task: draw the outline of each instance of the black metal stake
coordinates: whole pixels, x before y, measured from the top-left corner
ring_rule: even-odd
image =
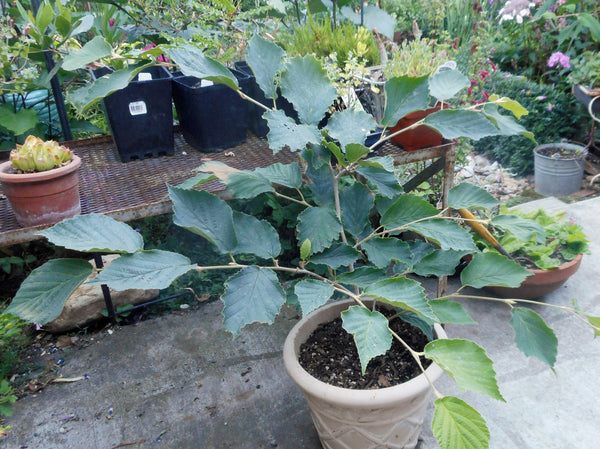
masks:
[[[106,284],[101,284],[101,288],[105,302],[109,319],[112,325],[116,325],[117,323],[116,319],[116,315],[109,288]],[[101,254],[95,253],[93,255],[95,264],[97,269],[100,269],[104,267]]]

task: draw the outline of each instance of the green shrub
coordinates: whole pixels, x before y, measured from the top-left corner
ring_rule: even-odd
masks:
[[[588,118],[584,109],[575,99],[572,94],[556,89],[554,85],[543,85],[530,81],[523,77],[514,76],[504,72],[494,72],[488,79],[493,85],[488,90],[494,92],[500,96],[506,96],[516,99],[529,111],[529,115],[521,117],[520,124],[535,135],[538,144],[550,143],[564,140],[581,140],[582,136],[581,129],[587,122]],[[507,137],[496,136],[484,138],[474,144],[475,151],[490,156],[505,167],[520,175],[531,173],[533,169],[533,150],[535,143],[521,136]]]
[[[22,327],[25,323],[13,315],[5,314],[0,310],[0,379],[7,377],[13,374],[19,354],[27,341],[27,337],[24,335]]]

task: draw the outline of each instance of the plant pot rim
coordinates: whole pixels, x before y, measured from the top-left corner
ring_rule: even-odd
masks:
[[[320,381],[308,373],[299,363],[295,345],[299,331],[306,325],[307,321],[316,315],[325,313],[329,315],[339,309],[339,313],[351,305],[356,304],[353,300],[341,300],[321,307],[302,318],[290,331],[285,341],[283,352],[284,363],[290,377],[300,386],[303,391],[313,394],[316,387],[319,391],[319,397],[342,406],[347,406],[363,408],[372,408],[375,402],[380,406],[391,405],[399,400],[416,396],[426,389],[430,388],[429,382],[423,373],[404,383],[390,387],[375,389],[349,389],[336,386]],[[432,382],[439,378],[444,371],[434,362],[424,371]],[[443,328],[435,323],[435,332],[439,338],[448,338]],[[328,318],[318,324],[329,321]]]
[[[58,177],[76,170],[81,164],[81,158],[74,154],[72,161],[68,164],[64,166],[41,172],[15,174],[7,172],[12,168],[12,162],[8,161],[0,164],[0,182],[19,183],[42,181]]]
[[[575,266],[578,266],[582,260],[583,254],[579,254],[576,258],[570,261],[566,262],[555,268],[548,269],[546,270],[537,268],[535,269],[527,269],[534,275],[545,275],[553,274],[559,271],[563,271],[568,270]],[[534,277],[532,276],[525,279],[524,283],[527,283],[527,279]]]
[[[551,143],[539,145],[535,147],[533,151],[538,157],[543,158],[550,160],[580,160],[585,158],[588,153],[587,148],[583,145],[578,143],[566,142],[557,142],[555,143]],[[539,153],[538,151],[554,147],[562,147],[569,150],[573,150],[577,149],[582,151],[578,156],[573,155],[570,157],[553,158]]]

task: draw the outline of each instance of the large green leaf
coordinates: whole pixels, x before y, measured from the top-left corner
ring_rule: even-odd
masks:
[[[343,225],[345,230],[354,236],[358,236],[369,223],[368,218],[374,203],[373,197],[365,186],[359,183],[356,183],[351,186],[344,189],[340,192],[340,203]]]
[[[275,190],[270,181],[262,176],[250,171],[239,171],[241,172],[232,173],[228,176],[226,181],[228,190],[230,190],[235,198],[242,199],[249,199],[254,198],[259,195],[266,192],[272,192]]]
[[[343,266],[348,266],[353,263],[361,256],[360,252],[348,245],[341,242],[336,242],[331,247],[320,253],[310,258],[310,262],[316,264],[323,264],[328,266],[331,268],[336,269]]]
[[[340,283],[353,285],[362,288],[368,288],[370,285],[387,278],[387,276],[384,270],[371,267],[360,267],[353,270],[355,271],[343,273],[337,276],[337,281]]]
[[[340,142],[341,146],[345,149],[348,144],[357,143],[364,143],[367,135],[372,129],[376,128],[377,124],[372,115],[368,114],[361,110],[345,109],[345,110],[334,113],[328,121],[326,128],[330,137]]]
[[[459,339],[439,339],[428,343],[425,347],[425,356],[434,361],[448,374],[453,378],[459,388],[485,394],[495,399],[504,401],[498,387],[492,362],[481,347],[472,341]]]
[[[468,251],[440,250],[436,250],[430,254],[425,256],[413,266],[414,273],[420,276],[449,276],[454,275],[457,266],[463,256],[469,253]]]
[[[471,209],[475,208],[490,209],[496,207],[499,203],[489,192],[473,184],[466,182],[464,182],[450,189],[448,196],[448,206],[455,209]]]
[[[440,245],[442,250],[447,250],[452,249],[458,251],[476,251],[477,249],[469,232],[454,222],[439,218],[429,219],[429,220],[416,223],[409,226],[408,229],[413,231]]]
[[[433,416],[432,427],[433,434],[436,438],[441,449],[488,449],[490,437],[489,431],[485,421],[479,413],[459,398],[448,396],[449,397],[440,398],[435,401],[435,411]]]
[[[229,279],[226,283],[226,290],[222,297],[225,306],[223,311],[225,327],[236,336],[245,325],[255,322],[272,323],[286,299],[285,292],[279,283],[276,274],[270,269],[252,266],[243,269]]]
[[[387,127],[394,126],[400,119],[408,114],[418,110],[426,110],[429,104],[428,85],[428,76],[418,78],[402,77],[390,78],[385,85],[385,91],[386,101],[384,115],[382,120],[382,124]]]
[[[230,253],[238,244],[233,223],[233,212],[227,203],[216,196],[204,191],[189,190],[181,189],[169,186],[169,195],[173,203],[174,216],[173,223],[209,240],[223,254]]]
[[[176,46],[164,46],[163,49],[178,66],[184,75],[191,76],[208,80],[225,85],[235,90],[239,90],[238,82],[236,78],[229,69],[216,60],[205,55],[199,48],[189,44],[180,44]]]
[[[38,232],[37,234],[45,237],[53,244],[77,251],[90,252],[123,253],[133,253],[143,248],[143,237],[128,225],[101,214],[93,213],[94,214],[79,215],[61,222],[47,229]]]
[[[370,149],[363,144],[359,143],[349,143],[346,147],[346,154],[347,160],[351,163],[357,161],[368,154],[369,154]]]
[[[267,221],[259,220],[253,216],[234,211],[233,214],[233,222],[238,244],[238,245],[232,252],[235,254],[253,254],[264,259],[275,258],[281,253],[281,247],[278,233]]]
[[[600,42],[600,22],[597,17],[589,13],[580,12],[582,13],[576,14],[577,19],[581,25],[588,28],[592,37],[596,42]]]
[[[430,300],[429,304],[433,310],[434,314],[438,317],[440,323],[458,324],[462,325],[469,324],[477,324],[459,302],[444,300]]]
[[[139,289],[163,289],[169,287],[174,280],[196,267],[188,258],[180,254],[161,250],[147,250],[123,255],[104,268],[95,279],[88,283],[93,284],[105,284],[116,290]]]
[[[489,119],[483,114],[479,112],[467,110],[442,110],[426,116],[423,123],[435,129],[447,139],[455,139],[461,137],[467,137],[476,140],[489,136],[501,134],[500,129]]]
[[[278,163],[272,164],[264,168],[257,168],[253,172],[267,179],[272,183],[291,188],[300,188],[302,185],[302,173],[298,164],[295,162],[291,164],[284,164]]]
[[[515,333],[515,342],[518,348],[527,356],[533,356],[552,367],[553,367],[556,361],[558,342],[557,338],[552,329],[548,327],[542,318],[535,312],[529,308],[517,307],[511,308],[511,317],[510,324]]]
[[[323,118],[337,96],[337,92],[334,86],[329,81],[326,73],[317,59],[311,55],[303,56],[297,56],[290,59],[281,76],[281,91],[284,97],[292,103],[300,119],[304,123],[316,126]]]
[[[0,120],[1,126],[7,129],[15,134],[16,137],[35,127],[39,120],[37,112],[35,109],[22,109],[15,113],[12,106],[7,103],[3,104],[0,104]]]
[[[406,242],[402,241],[397,238],[373,238],[363,243],[362,246],[369,258],[369,261],[379,268],[387,269],[392,261],[398,261],[409,267],[412,258],[412,253],[409,246]]]
[[[422,198],[415,195],[406,194],[400,197],[388,208],[381,218],[380,224],[389,230],[400,227],[417,220],[437,215],[439,211],[427,201]]]
[[[278,45],[255,34],[250,41],[248,49],[247,63],[251,68],[255,76],[257,83],[264,93],[266,98],[276,99],[277,95],[277,87],[276,76],[281,71],[284,52]]]
[[[48,262],[32,271],[30,275],[24,280],[10,305],[4,312],[13,314],[26,321],[42,324],[46,324],[59,316],[63,309],[65,303],[74,290],[92,273],[94,267],[86,261],[79,259],[55,259]]]
[[[390,198],[394,197],[403,192],[403,190],[398,178],[394,173],[381,166],[381,164],[370,161],[361,161],[357,171],[360,175],[365,177],[369,182],[382,196]]]
[[[307,239],[311,241],[311,250],[313,254],[318,253],[329,247],[333,241],[339,237],[342,229],[340,223],[332,209],[327,207],[309,207],[300,213],[298,217],[297,233],[298,241],[302,242]]]
[[[461,281],[464,286],[468,285],[474,288],[481,288],[487,286],[495,286],[518,287],[531,273],[517,263],[497,253],[489,252],[476,254],[468,265],[461,273]]]
[[[62,68],[68,71],[84,68],[89,64],[96,61],[109,56],[112,54],[112,47],[103,36],[95,36],[92,40],[87,42],[81,49],[70,53],[64,57]]]
[[[300,304],[303,315],[306,315],[316,309],[325,304],[331,297],[334,292],[333,286],[325,282],[314,279],[305,279],[300,281],[295,285],[294,290]]]
[[[381,280],[371,285],[365,289],[365,294],[376,299],[394,306],[417,313],[437,322],[437,319],[427,301],[422,285],[418,282],[404,277]]]
[[[297,124],[281,110],[272,110],[267,112],[262,116],[268,121],[269,131],[268,136],[269,146],[275,154],[285,147],[289,147],[291,151],[296,151],[305,149],[308,143],[316,144],[320,143],[322,138],[317,125]]]
[[[545,245],[546,241],[546,235],[543,226],[533,220],[523,218],[513,215],[502,214],[497,216],[492,219],[491,224],[511,234],[519,240],[526,242],[536,241],[539,244]]]
[[[393,40],[394,31],[396,22],[395,18],[388,13],[386,11],[375,6],[365,4],[362,15],[356,12],[349,6],[345,6],[341,8],[342,15],[352,21],[354,24],[359,25],[363,24],[365,28],[371,30],[376,29],[378,33],[383,35]],[[341,7],[345,1],[338,1],[338,5]]]
[[[436,98],[440,101],[444,101],[452,98],[461,90],[470,86],[470,81],[467,77],[457,70],[444,70],[432,75],[429,80],[429,89],[430,95]]]
[[[533,133],[529,132],[521,125],[517,122],[513,116],[500,114],[497,104],[489,104],[484,107],[484,112],[487,117],[492,120],[499,130],[499,134],[510,136],[511,135],[522,135],[536,143]],[[508,107],[510,105],[505,103],[501,106]]]
[[[390,348],[392,343],[392,335],[388,325],[388,320],[384,315],[376,311],[372,311],[360,306],[352,306],[342,313],[343,327],[346,331],[352,334],[356,345],[361,363],[362,374],[364,375],[368,364],[371,359],[377,356],[385,354]]]

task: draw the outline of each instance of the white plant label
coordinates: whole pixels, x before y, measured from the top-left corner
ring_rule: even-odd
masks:
[[[139,73],[138,76],[138,81],[147,81],[152,80],[152,74],[150,73]]]
[[[146,104],[144,101],[135,101],[137,102],[133,102],[129,103],[129,110],[131,115],[133,116],[146,114],[147,113],[147,109]]]

